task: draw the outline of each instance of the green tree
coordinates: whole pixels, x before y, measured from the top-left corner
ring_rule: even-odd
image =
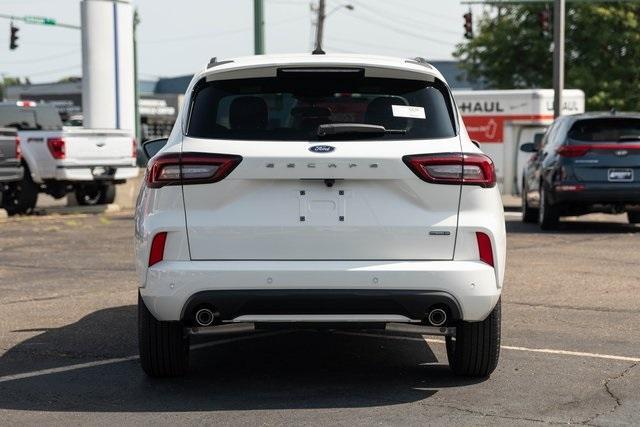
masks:
[[[13,85],[21,84],[21,82],[20,78],[6,77],[5,78],[4,75],[0,81],[0,101],[4,100],[6,87]]]
[[[640,6],[636,3],[604,3],[598,4],[568,3],[566,22],[566,68],[565,87],[585,90],[587,110],[640,110]],[[550,32],[542,33],[539,16],[545,5],[532,5],[503,7],[498,14],[495,10],[485,12],[480,18],[475,38],[457,46],[454,56],[459,59],[469,78],[485,82],[488,87],[502,89],[552,87],[553,17],[550,17]]]

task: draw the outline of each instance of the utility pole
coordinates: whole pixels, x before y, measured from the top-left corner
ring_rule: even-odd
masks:
[[[254,0],[254,53],[257,55],[261,55],[265,53],[264,32],[264,0]]]
[[[562,110],[562,95],[564,87],[564,62],[565,40],[565,0],[554,0],[554,28],[553,26],[554,38],[553,67],[554,110],[554,118],[560,117]]]
[[[322,43],[324,26],[325,16],[326,18],[325,9],[326,5],[324,0],[319,0],[317,11],[316,38],[315,36],[315,48],[313,52],[315,54],[320,54],[325,52],[322,49]]]

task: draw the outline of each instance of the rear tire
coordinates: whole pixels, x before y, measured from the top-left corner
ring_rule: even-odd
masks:
[[[140,360],[144,372],[151,377],[172,377],[184,375],[188,369],[189,353],[189,337],[185,335],[183,326],[181,322],[173,322],[159,321],[150,313],[139,293],[138,298],[138,333]]]
[[[113,203],[115,199],[116,189],[114,183],[109,183],[105,184],[87,184],[79,185],[75,190],[76,199],[79,205],[88,206],[100,205]]]
[[[501,335],[501,302],[499,299],[491,314],[482,322],[468,322],[460,321],[456,326],[456,337],[446,337],[447,354],[450,367],[456,375],[483,378],[490,376],[497,366],[499,358]]]
[[[640,212],[634,212],[636,211],[632,212],[627,212],[627,213],[628,222],[631,224],[636,224],[640,223]]]
[[[556,229],[559,223],[559,216],[558,207],[553,205],[549,202],[549,198],[547,192],[544,188],[544,186],[541,186],[540,193],[540,206],[538,214],[538,222],[542,230],[551,230]]]
[[[29,171],[27,167],[25,167],[24,176],[22,180],[18,182],[8,184],[7,189],[3,194],[2,201],[2,206],[7,212],[9,216],[31,214],[36,206],[39,190],[39,186],[33,182]]]
[[[536,223],[539,215],[538,210],[530,207],[527,200],[527,190],[523,181],[522,192],[522,221],[525,223]]]

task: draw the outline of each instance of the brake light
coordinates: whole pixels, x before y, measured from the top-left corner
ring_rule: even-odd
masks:
[[[557,191],[581,191],[585,189],[585,186],[581,184],[571,184],[569,185],[562,184],[558,185],[555,185],[554,188]]]
[[[573,158],[574,157],[580,157],[586,155],[591,148],[590,146],[586,145],[566,145],[558,148],[556,152],[559,155],[563,157]]]
[[[148,265],[150,267],[159,262],[163,260],[164,250],[167,236],[167,232],[160,232],[154,236],[151,246]]]
[[[37,105],[38,104],[34,101],[17,101],[16,104],[17,106],[22,107],[28,108],[29,107],[36,107]]]
[[[616,151],[621,150],[628,151],[640,151],[640,144],[607,143],[593,143],[595,144],[581,145],[568,145],[557,148],[557,152],[560,156],[567,157],[579,157],[583,156],[589,152],[594,150],[603,151]]]
[[[404,156],[403,160],[407,165],[418,177],[424,181],[438,184],[475,185],[487,188],[495,186],[496,182],[496,178],[494,165],[491,159],[487,156],[483,154],[469,153],[448,153],[444,154],[416,155]]]
[[[156,157],[148,167],[145,178],[147,186],[151,188],[159,188],[168,185],[181,185],[211,183],[217,182],[228,176],[237,166],[242,160],[242,156],[222,154],[190,153],[169,153]]]
[[[494,266],[494,262],[492,246],[490,238],[486,233],[480,232],[476,232],[477,243],[479,252],[480,260],[493,267]]]
[[[20,142],[20,138],[16,136],[15,141],[15,148],[17,162],[22,160],[22,152]]]
[[[137,158],[137,143],[136,138],[133,138],[132,141],[132,156],[134,159]]]
[[[64,159],[66,155],[65,143],[64,139],[60,138],[47,138],[47,145],[52,155],[55,159]]]

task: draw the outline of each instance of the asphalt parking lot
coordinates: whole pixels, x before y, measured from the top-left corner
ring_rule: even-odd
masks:
[[[4,425],[27,424],[250,424],[415,425],[451,423],[481,425],[489,424],[578,423],[601,425],[640,424],[640,228],[627,225],[623,216],[592,216],[566,222],[556,233],[541,233],[536,226],[520,224],[517,212],[508,212],[508,265],[503,301],[503,347],[498,368],[490,380],[472,381],[456,378],[449,372],[441,339],[341,332],[280,332],[216,338],[194,343],[190,375],[182,379],[152,380],[143,375],[136,358],[136,286],[132,257],[132,215],[126,211],[111,214],[53,215],[0,220],[0,419]]]

